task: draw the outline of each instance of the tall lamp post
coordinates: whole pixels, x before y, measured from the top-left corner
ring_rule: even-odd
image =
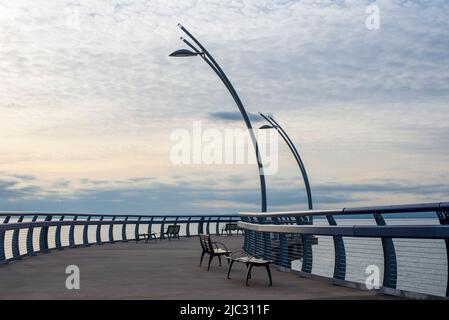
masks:
[[[255,150],[258,167],[260,181],[261,199],[261,212],[267,212],[266,186],[263,166],[260,155],[257,140],[252,127],[250,120],[241,100],[227,76],[212,56],[200,42],[185,28],[181,24],[177,24],[180,28],[198,47],[198,48],[187,40],[181,37],[181,40],[193,50],[181,49],[173,52],[168,56],[175,57],[186,57],[199,56],[210,66],[227,88],[234,100],[242,116],[246,126],[250,134],[251,140]]]
[[[259,114],[270,124],[261,126],[260,129],[276,129],[288,146],[295,158],[302,174],[307,193],[309,210],[313,210],[313,206],[311,190],[306,171],[298,151],[290,138],[280,125],[271,116],[267,116],[261,113]],[[346,272],[346,258],[344,242],[342,236],[333,236],[334,247],[337,254],[334,266],[334,278],[339,279],[344,279]],[[334,226],[337,225],[335,218],[331,215],[327,215],[326,218],[329,224]],[[311,250],[311,244],[307,237],[303,237],[303,243],[309,248],[306,250]],[[311,272],[311,264],[303,264],[302,271]],[[313,216],[310,216],[308,222],[313,223]],[[380,218],[376,217],[376,221]]]
[[[290,138],[285,131],[279,124],[279,123],[274,120],[273,117],[262,114],[264,113],[259,113],[270,125],[264,125],[259,128],[262,129],[276,129],[279,134],[283,139],[288,146],[292,153],[298,165],[302,175],[307,194],[308,206],[309,210],[313,210],[313,204],[312,195],[307,173],[304,165],[297,149]]]
[[[271,116],[262,114],[264,113],[259,113],[270,125],[263,125],[258,129],[275,129],[286,143],[293,155],[296,161],[301,172],[306,190],[309,210],[313,210],[313,204],[311,188],[306,170],[302,160],[297,149],[292,141],[288,135],[282,127]],[[313,219],[310,215],[308,222],[312,223]]]

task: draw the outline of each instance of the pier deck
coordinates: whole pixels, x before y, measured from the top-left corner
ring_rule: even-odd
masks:
[[[236,265],[231,274],[232,279],[226,279],[227,266],[225,260],[220,268],[217,260],[212,262],[211,270],[207,272],[207,257],[202,268],[198,266],[201,251],[198,239],[194,237],[170,241],[166,240],[150,243],[132,241],[125,243],[94,245],[90,247],[50,252],[5,265],[0,265],[0,299],[390,299],[394,298],[371,292],[337,286],[322,281],[302,278],[292,273],[278,271],[273,268],[273,286],[269,287],[265,270],[254,269],[252,278],[248,287],[244,285],[245,274],[244,265]],[[65,286],[66,277],[65,270],[68,265],[76,265],[80,268],[81,290],[67,290]],[[220,237],[218,241],[222,241],[234,250],[242,248],[243,237],[238,236]]]

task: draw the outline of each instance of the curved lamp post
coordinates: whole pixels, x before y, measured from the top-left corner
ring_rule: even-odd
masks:
[[[198,47],[198,48],[187,40],[181,37],[181,40],[193,50],[183,49],[178,50],[170,54],[171,57],[187,57],[198,56],[202,58],[212,69],[222,81],[232,96],[242,116],[248,130],[255,150],[259,173],[261,194],[261,212],[267,212],[266,187],[263,166],[260,156],[258,144],[250,120],[241,100],[236,91],[224,72],[212,56],[198,40],[186,29],[181,24],[177,24],[180,28]]]
[[[267,116],[261,113],[259,113],[270,125],[264,125],[259,128],[262,129],[276,129],[279,134],[283,139],[288,146],[292,153],[298,165],[302,175],[307,194],[308,206],[309,210],[313,210],[313,203],[311,190],[310,185],[305,167],[302,161],[298,151],[292,141],[287,134],[283,129],[271,116]]]
[[[293,154],[297,162],[302,174],[307,193],[309,210],[313,210],[312,196],[307,174],[305,168],[298,151],[292,141],[283,129],[271,116],[267,116],[261,113],[259,114],[271,125],[264,125],[259,129],[276,129],[288,146]],[[346,272],[346,262],[345,245],[342,236],[333,236],[333,240],[336,253],[336,258],[334,266],[334,278],[339,279],[344,279]],[[335,218],[331,215],[327,215],[326,218],[329,224],[334,226],[337,225]],[[304,243],[308,245],[308,250],[311,250],[311,245],[307,238],[303,238]],[[303,267],[302,271],[311,272],[310,264]],[[313,218],[311,215],[308,222],[313,224]],[[380,214],[376,218],[376,222],[378,221]],[[386,246],[390,244],[382,244]]]

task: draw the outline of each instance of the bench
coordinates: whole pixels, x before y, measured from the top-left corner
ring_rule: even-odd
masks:
[[[156,233],[142,233],[137,235],[139,236],[135,239],[136,243],[141,240],[144,239],[147,244],[150,240],[153,240],[157,241],[157,238]]]
[[[251,271],[253,267],[265,267],[268,275],[269,281],[269,285],[272,286],[272,279],[270,267],[270,264],[275,262],[273,261],[264,259],[259,257],[248,255],[243,251],[239,251],[234,254],[226,257],[228,259],[229,265],[228,273],[227,278],[230,279],[230,275],[232,267],[234,262],[243,263],[246,265],[247,271],[246,276],[245,285],[248,286],[249,279],[251,278]]]
[[[232,232],[235,231],[236,231],[238,235],[239,231],[242,231],[243,234],[243,229],[242,229],[235,223],[226,223],[226,224],[222,229],[221,233],[223,236],[223,233],[227,233],[228,235],[232,235]]]
[[[221,257],[223,254],[226,258],[227,257],[232,254],[223,243],[219,242],[212,242],[210,235],[200,234],[199,237],[202,249],[202,252],[200,260],[200,265],[201,267],[202,263],[205,253],[210,255],[208,265],[208,269],[209,271],[210,267],[213,257],[217,256],[219,260],[219,266],[221,266]]]
[[[180,226],[178,225],[169,225],[165,233],[162,234],[165,235],[166,235],[170,241],[173,238],[178,238],[176,239],[180,240],[179,232],[180,230]]]

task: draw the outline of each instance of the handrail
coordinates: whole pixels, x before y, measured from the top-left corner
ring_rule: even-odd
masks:
[[[316,216],[343,215],[369,214],[378,213],[412,213],[445,210],[449,209],[449,202],[441,202],[437,203],[431,203],[409,204],[384,206],[362,207],[322,210],[315,210],[293,211],[267,212],[239,212],[239,216],[252,217],[293,217]]]
[[[0,217],[5,217],[0,223],[0,265],[16,260],[20,260],[23,256],[34,256],[38,253],[46,253],[53,249],[61,250],[67,247],[73,248],[84,247],[97,244],[133,241],[139,241],[139,233],[158,233],[160,239],[164,239],[164,231],[171,225],[183,226],[180,236],[185,237],[195,236],[205,231],[220,237],[219,225],[231,221],[238,222],[241,218],[237,215],[187,215],[167,216],[161,215],[155,216],[94,214],[80,213],[6,212],[2,211]],[[211,232],[209,227],[211,223],[216,224],[215,232]],[[24,231],[21,238],[20,232]]]
[[[71,216],[88,217],[116,217],[146,218],[161,218],[166,217],[170,218],[183,217],[237,217],[237,214],[229,215],[224,215],[218,214],[214,215],[206,214],[200,214],[196,215],[190,214],[178,214],[157,215],[151,214],[147,215],[141,214],[125,214],[103,213],[98,213],[94,214],[90,213],[64,212],[50,212],[28,211],[0,211],[0,216],[66,216],[73,217]]]
[[[326,276],[339,284],[346,284],[354,281],[363,287],[366,275],[364,267],[376,258],[376,265],[383,273],[380,290],[390,294],[411,295],[431,292],[440,297],[449,297],[449,202],[438,202],[384,206],[360,207],[324,210],[269,212],[239,212],[242,219],[237,224],[246,231],[244,248],[247,253],[274,260],[279,267],[300,271],[304,275],[312,274],[323,275],[320,269],[314,270],[320,265],[333,266],[333,274],[326,270]],[[306,216],[341,216],[342,225],[337,225],[337,221],[315,220],[313,226],[304,222]],[[383,215],[400,214],[394,224],[388,225],[389,220]],[[358,280],[353,280],[356,259],[360,265],[358,271]],[[433,224],[425,224],[420,218],[433,218]],[[421,286],[428,280],[433,287],[425,289]],[[408,219],[398,218],[417,218],[413,223]],[[431,275],[431,280],[426,279],[424,275]],[[356,215],[363,215],[363,219],[357,219]],[[412,285],[403,282],[411,280]],[[323,257],[323,251],[328,253]],[[356,218],[352,221],[349,217]],[[313,248],[317,244],[317,249]]]
[[[412,225],[390,226],[359,226],[355,225],[351,226],[321,226],[293,225],[255,224],[239,221],[238,225],[244,229],[259,232],[266,232],[291,234],[295,233],[303,235],[311,235],[332,236],[337,235],[347,237],[379,237],[402,238],[425,239],[442,239],[449,238],[449,225]]]

